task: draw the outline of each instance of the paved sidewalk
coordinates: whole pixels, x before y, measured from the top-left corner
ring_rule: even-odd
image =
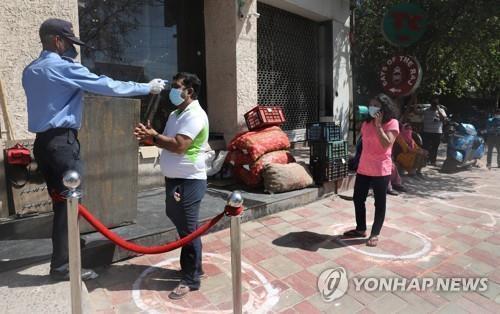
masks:
[[[252,313],[272,312],[277,313],[416,313],[430,312],[447,313],[500,313],[500,228],[498,224],[500,216],[500,196],[498,188],[500,180],[500,169],[475,168],[471,170],[449,175],[437,173],[436,169],[427,169],[423,179],[403,177],[410,192],[397,196],[388,196],[388,208],[378,247],[369,249],[362,240],[342,241],[338,236],[345,230],[354,226],[354,211],[352,202],[338,197],[326,199],[243,224],[243,279],[245,312]],[[141,256],[101,269],[101,277],[87,284],[93,308],[97,313],[135,313],[139,312],[160,313],[231,313],[230,247],[229,229],[203,236],[204,252],[204,268],[209,277],[203,280],[201,290],[191,293],[184,300],[170,301],[166,295],[177,285],[179,264],[177,251],[155,256]],[[317,287],[318,277],[324,270],[340,266],[346,269],[349,277],[398,277],[402,278],[425,277],[488,277],[488,290],[481,292],[408,292],[356,291],[350,280],[347,294],[332,302],[323,301]],[[373,220],[373,198],[368,198],[368,223]]]
[[[45,313],[50,314],[71,313],[71,294],[69,281],[57,282],[50,279],[49,274],[49,263],[38,264],[4,272],[0,276],[0,313],[8,314],[29,313]],[[94,312],[90,303],[88,293],[84,284],[82,291],[82,306],[84,309],[84,314],[91,314]]]

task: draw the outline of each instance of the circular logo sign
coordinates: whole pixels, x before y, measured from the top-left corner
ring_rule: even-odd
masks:
[[[382,23],[382,32],[387,41],[396,46],[407,47],[419,40],[425,32],[428,22],[424,11],[417,5],[409,3],[403,3],[391,7],[384,16]]]
[[[411,56],[397,55],[389,59],[384,63],[380,72],[380,80],[384,91],[392,96],[405,96],[411,94],[419,87],[422,76],[422,71],[419,63],[417,59]]]
[[[325,302],[330,302],[335,300],[343,296],[347,292],[348,288],[348,281],[347,274],[346,270],[342,267],[338,267],[333,269],[331,268],[324,270],[320,275],[317,282],[318,290],[320,291],[322,298]]]

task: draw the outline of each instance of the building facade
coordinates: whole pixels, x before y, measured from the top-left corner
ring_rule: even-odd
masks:
[[[24,93],[21,83],[22,69],[40,54],[41,46],[38,34],[39,25],[50,16],[71,20],[82,38],[95,48],[80,51],[81,62],[95,72],[123,80],[146,81],[158,77],[169,79],[178,71],[197,72],[204,84],[200,99],[209,116],[211,133],[228,140],[245,128],[244,113],[258,104],[283,106],[287,120],[283,127],[293,141],[304,140],[306,122],[320,121],[340,121],[346,137],[349,124],[349,110],[352,97],[349,36],[349,23],[350,9],[348,0],[123,0],[112,1],[92,0],[42,0],[26,1],[3,1],[0,5],[0,78],[3,82],[5,95],[16,138],[35,138],[27,130],[27,117]],[[154,123],[155,128],[161,129],[165,118],[172,108],[167,95],[163,95]],[[3,204],[0,217],[5,216],[5,192],[0,197]],[[0,189],[5,190],[5,179],[0,177]],[[144,107],[149,102],[146,96],[143,100]],[[2,122],[2,133],[6,130]]]

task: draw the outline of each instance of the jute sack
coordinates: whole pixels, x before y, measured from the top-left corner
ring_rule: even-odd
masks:
[[[257,187],[262,185],[262,173],[264,169],[267,164],[286,164],[290,162],[294,162],[295,160],[291,154],[287,151],[273,151],[275,152],[266,153],[255,162],[253,162],[250,164],[245,164],[241,165],[239,164],[234,165],[233,170],[233,174],[235,178],[240,180],[248,186],[253,187]]]
[[[287,134],[282,131],[279,127],[274,126],[256,131],[251,131],[237,135],[230,143],[228,148],[231,151],[239,150],[250,157],[252,161],[255,161],[265,154],[271,152],[279,150],[286,150],[290,147],[290,143]]]
[[[290,163],[288,164],[270,164],[266,165],[262,174],[265,190],[271,193],[277,193],[301,189],[313,185],[314,181],[307,169],[307,165],[296,163]]]

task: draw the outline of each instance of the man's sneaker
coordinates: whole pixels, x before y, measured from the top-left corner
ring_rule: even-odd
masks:
[[[170,299],[174,300],[178,300],[184,298],[189,292],[193,290],[198,290],[196,289],[192,289],[188,286],[183,284],[179,284],[168,296]]]
[[[65,264],[57,268],[53,269],[50,270],[50,276],[53,280],[58,281],[65,281],[69,280],[69,264]],[[94,270],[82,268],[81,271],[81,279],[84,281],[90,280],[94,279],[98,277],[98,274],[93,271]]]

